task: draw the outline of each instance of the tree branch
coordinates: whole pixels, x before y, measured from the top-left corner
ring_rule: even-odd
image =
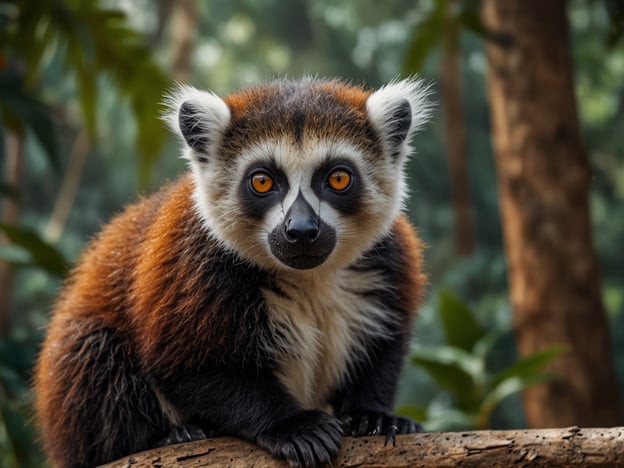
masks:
[[[83,171],[91,146],[87,131],[84,126],[80,130],[73,144],[61,186],[54,205],[52,213],[43,234],[44,239],[53,244],[58,242],[61,237],[73,206],[78,192]]]
[[[397,436],[397,447],[383,445],[384,438],[379,436],[358,438],[345,437],[336,467],[411,467],[416,466],[439,467],[523,467],[570,467],[574,466],[593,467],[605,467],[624,466],[624,427],[581,429],[577,427],[556,429],[430,433]],[[265,451],[247,442],[231,438],[216,438],[161,448],[133,455],[106,465],[105,468],[173,466],[177,467],[246,466],[281,467],[287,465],[274,459]]]

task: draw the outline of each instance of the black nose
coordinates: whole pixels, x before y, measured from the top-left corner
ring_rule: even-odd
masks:
[[[286,214],[283,225],[284,233],[287,242],[306,248],[310,246],[316,241],[320,234],[320,224],[319,219],[314,210],[304,198],[302,194],[300,193]]]
[[[286,213],[283,222],[272,230],[269,236],[269,244],[273,255],[286,266],[297,269],[310,269],[319,266],[326,260],[333,250],[336,244],[336,234],[334,229],[325,223],[305,199],[300,192],[297,197]]]
[[[291,242],[304,245],[308,245],[316,240],[319,234],[319,227],[317,222],[311,217],[305,216],[303,217],[290,218],[285,225],[285,232],[287,239]]]

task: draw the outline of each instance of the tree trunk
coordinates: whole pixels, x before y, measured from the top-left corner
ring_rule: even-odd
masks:
[[[519,467],[611,467],[624,466],[624,428],[600,429],[582,429],[573,427],[564,429],[508,431],[488,431],[445,433],[428,433],[397,436],[396,447],[384,446],[384,437],[344,438],[342,448],[335,466],[344,467],[413,467],[417,466],[436,467]],[[164,447],[136,454],[105,465],[104,468],[157,467],[247,467],[251,466],[272,467],[285,467],[285,463],[271,457],[269,453],[247,442],[231,438],[215,438],[190,443]]]
[[[600,269],[593,246],[588,201],[590,178],[587,153],[581,136],[575,102],[565,0],[484,0],[482,13],[485,26],[491,33],[510,39],[504,43],[489,42],[487,46],[489,95],[511,298],[518,349],[525,356],[555,345],[563,345],[570,349],[549,368],[561,377],[555,382],[530,388],[524,394],[526,417],[530,427],[555,427],[575,424],[589,426],[612,426],[622,421],[611,353],[609,331],[601,295]]]
[[[455,247],[458,255],[464,257],[471,255],[475,249],[475,234],[472,201],[469,179],[464,107],[462,102],[460,58],[459,53],[459,26],[457,22],[457,0],[447,0],[445,16],[445,44],[441,66],[442,105],[449,170],[455,225]]]
[[[172,76],[175,81],[184,83],[190,81],[191,69],[191,58],[194,39],[197,27],[197,9],[195,0],[177,0],[173,5],[171,24],[171,37],[173,53],[173,65]]]
[[[24,134],[9,130],[5,132],[6,143],[4,175],[6,184],[17,189],[21,189],[21,183],[23,178],[24,162]],[[11,308],[13,300],[13,296],[14,270],[12,265],[5,261],[0,260],[0,337],[8,335],[11,321]],[[1,215],[1,223],[13,225],[17,224],[20,216],[20,205],[18,201],[11,198],[5,198]],[[9,242],[5,235],[0,234],[0,244]]]

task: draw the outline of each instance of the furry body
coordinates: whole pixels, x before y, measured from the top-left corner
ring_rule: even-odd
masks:
[[[371,116],[371,93],[341,83],[309,82],[280,82],[225,98],[183,89],[172,102],[172,113],[179,117],[179,132],[188,145],[185,153],[191,162],[191,172],[155,194],[131,206],[113,220],[89,246],[68,281],[55,308],[36,371],[37,410],[47,454],[56,467],[92,466],[159,445],[209,436],[232,435],[251,440],[294,465],[319,465],[336,456],[343,431],[355,435],[383,432],[396,425],[400,433],[417,430],[414,422],[390,415],[396,384],[408,342],[411,323],[426,282],[421,269],[421,243],[399,209],[403,196],[401,164],[409,148],[392,143],[392,135]],[[281,239],[284,219],[311,221],[319,240],[297,240]],[[258,172],[257,166],[275,178],[275,188],[265,196],[251,193],[246,175]],[[353,181],[343,193],[326,189],[325,174],[336,166],[350,172]],[[395,168],[394,186],[381,162]],[[303,254],[290,255],[300,244]]]

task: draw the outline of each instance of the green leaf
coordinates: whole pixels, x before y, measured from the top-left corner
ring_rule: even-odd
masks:
[[[406,405],[396,409],[395,412],[398,415],[409,417],[415,421],[420,422],[425,421],[427,418],[426,408],[416,406],[412,405]]]
[[[10,456],[15,457],[16,463],[13,465],[17,467],[34,466],[43,466],[40,457],[40,450],[36,443],[37,437],[32,424],[29,424],[27,410],[21,405],[12,404],[0,406],[1,420],[4,424],[8,444],[10,447],[8,451]]]
[[[514,333],[511,329],[507,328],[505,329],[495,328],[495,329],[487,332],[475,343],[471,353],[481,359],[485,360],[490,353],[495,349],[495,347],[504,336]]]
[[[98,82],[102,76],[109,78],[120,98],[128,100],[137,125],[136,143],[138,152],[140,184],[143,189],[147,188],[150,174],[167,135],[167,131],[158,117],[161,110],[159,106],[166,89],[170,86],[170,80],[155,60],[144,36],[130,27],[126,14],[122,11],[103,6],[95,0],[65,2],[40,0],[36,2],[19,2],[19,15],[7,19],[11,24],[4,30],[0,30],[0,40],[16,57],[25,58],[27,76],[31,82],[36,82],[43,57],[54,47],[64,53],[66,69],[76,80],[83,119],[90,138],[95,139],[97,123]],[[48,152],[52,147],[45,129],[53,129],[51,125],[38,125],[33,129]]]
[[[14,244],[29,252],[31,259],[30,263],[43,269],[52,274],[59,276],[64,276],[67,271],[67,262],[61,253],[53,246],[46,242],[35,232],[24,227],[4,224],[0,224],[0,229],[9,239]]]
[[[97,132],[96,116],[97,96],[97,77],[95,71],[84,67],[81,67],[76,70],[77,83],[80,96],[80,104],[85,123],[85,127],[90,138],[94,139]]]
[[[93,64],[86,60],[84,56],[84,51],[81,43],[77,41],[77,36],[72,35],[68,42],[66,59],[69,68],[74,71],[79,95],[79,101],[82,114],[85,123],[85,127],[90,138],[94,138],[96,134],[97,78],[96,71]]]
[[[139,153],[139,185],[142,190],[147,190],[149,187],[150,176],[153,168],[158,158],[160,149],[164,142],[167,135],[167,131],[163,125],[162,120],[158,118],[162,111],[160,104],[161,99],[156,99],[148,96],[148,98],[143,98],[139,101],[132,100],[132,104],[137,120],[137,146]],[[153,93],[161,96],[164,94],[164,88]]]
[[[477,322],[469,308],[454,295],[449,291],[441,290],[438,297],[439,306],[438,310],[442,323],[447,343],[452,346],[471,352],[477,342],[486,334]]]
[[[34,89],[37,83],[41,78],[41,66],[44,56],[56,45],[55,36],[55,32],[51,25],[48,17],[41,12],[37,15],[33,14],[29,15],[31,22],[30,27],[25,27],[25,20],[20,21],[19,39],[22,44],[21,51],[26,64],[24,79],[26,88],[30,90]]]
[[[2,72],[0,76],[0,101],[3,111],[8,111],[14,116],[26,127],[32,131],[36,139],[43,149],[53,169],[60,173],[59,143],[56,126],[47,109],[43,103],[24,91],[21,77],[12,72]]]
[[[451,393],[457,401],[460,409],[471,409],[475,407],[476,389],[475,382],[483,380],[483,362],[463,350],[447,346],[428,346],[426,347],[414,347],[411,353],[411,363],[423,368],[439,386]]]
[[[488,427],[486,423],[494,409],[506,398],[511,395],[527,388],[531,386],[557,379],[557,375],[550,373],[539,373],[533,375],[510,377],[498,382],[485,396],[481,406],[479,418],[484,427]]]
[[[403,69],[404,74],[408,75],[421,71],[427,57],[444,36],[444,27],[445,1],[437,0],[434,8],[425,20],[414,27],[415,31],[408,47]]]
[[[427,409],[427,418],[424,424],[425,429],[429,432],[438,432],[455,431],[470,430],[474,428],[476,416],[472,411],[462,411],[456,408],[437,408],[435,402],[431,402]]]
[[[5,245],[0,245],[0,259],[14,265],[28,265],[32,264],[32,257],[29,251],[23,248],[16,245],[10,244]]]
[[[535,353],[520,360],[511,366],[498,373],[491,381],[490,388],[494,388],[504,381],[513,378],[528,379],[540,375],[543,368],[568,350],[568,347],[558,346]]]
[[[124,12],[113,10],[93,10],[84,18],[92,37],[92,43],[96,69],[111,78],[121,96],[127,98],[137,123],[137,146],[139,157],[139,182],[142,189],[147,189],[149,184],[149,176],[167,135],[167,131],[159,118],[161,110],[160,103],[165,92],[172,84],[161,68],[155,61],[142,36],[128,26]]]

